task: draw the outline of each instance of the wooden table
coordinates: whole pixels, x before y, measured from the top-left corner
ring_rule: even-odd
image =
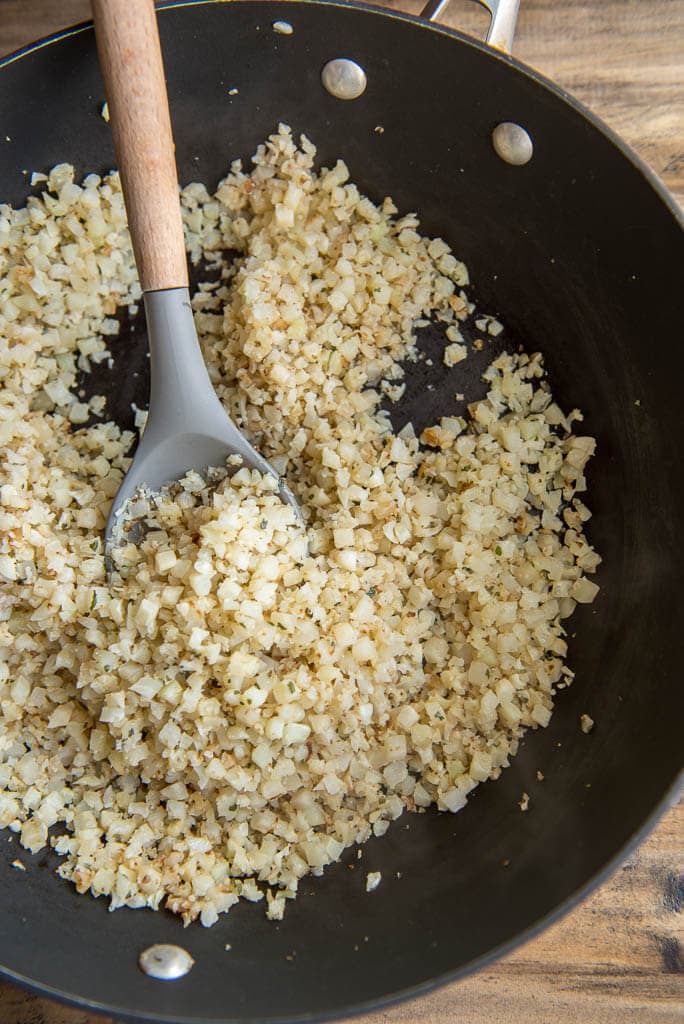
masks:
[[[607,883],[568,916],[545,933],[476,976],[410,1003],[358,1019],[358,1024],[556,1024],[672,1024],[684,1022],[684,880],[684,804],[680,803],[664,817],[653,834]],[[684,1],[673,0],[523,0],[515,49],[518,56],[561,84],[607,121],[639,152],[684,204]],[[0,56],[35,38],[88,17],[88,0],[0,0]],[[0,984],[0,1024],[91,1024],[93,1018]],[[459,0],[444,18],[445,23],[478,34],[486,27],[486,16]],[[416,0],[388,0],[387,4],[416,13],[422,4]]]

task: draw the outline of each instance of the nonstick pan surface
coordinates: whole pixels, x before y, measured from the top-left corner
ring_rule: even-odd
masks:
[[[212,929],[188,928],[169,914],[122,910],[109,915],[105,901],[81,896],[54,875],[54,855],[20,853],[29,871],[12,871],[18,840],[0,832],[0,897],[3,909],[0,962],[7,977],[63,999],[127,1019],[184,1021],[308,1020],[368,1008],[461,975],[520,940],[584,894],[637,839],[674,792],[682,762],[681,583],[684,576],[682,524],[682,230],[675,208],[648,172],[605,127],[529,69],[456,33],[357,5],[255,2],[186,4],[161,11],[160,19],[181,181],[217,182],[235,156],[248,157],[281,120],[310,135],[324,163],[342,156],[359,186],[376,201],[391,193],[401,211],[419,210],[424,233],[442,234],[469,266],[479,308],[504,318],[507,344],[543,351],[560,405],[583,408],[586,431],[599,439],[590,471],[591,541],[603,555],[598,600],[572,617],[569,660],[577,679],[560,697],[549,728],[530,735],[500,781],[479,787],[459,815],[406,815],[364,849],[363,870],[349,870],[353,855],[306,883],[282,923],[267,922],[260,906],[238,905]],[[99,116],[103,98],[92,31],[88,27],[48,42],[0,66],[0,124],[13,143],[0,148],[0,197],[20,205],[28,192],[26,170],[43,170],[68,159],[80,174],[110,169],[114,162],[108,127]],[[397,425],[411,418],[418,429],[435,420],[455,390],[476,397],[479,373],[469,358],[459,379],[412,368],[406,397],[392,414]],[[146,978],[137,967],[138,952],[155,942],[181,943],[197,961],[187,978],[168,985]],[[110,414],[124,421],[135,393],[131,370],[146,362],[140,332],[123,331],[121,363],[106,381]],[[360,100],[344,103],[331,98],[319,85],[322,64],[338,55],[356,58],[368,73],[368,89]],[[491,130],[505,119],[523,124],[534,140],[534,157],[525,168],[505,165],[492,150]],[[382,870],[383,884],[370,898],[365,891],[365,873]],[[292,36],[275,35],[270,26],[279,18],[294,25]],[[578,729],[583,712],[598,723],[589,737]],[[518,803],[523,790],[532,794],[531,810],[521,815]]]

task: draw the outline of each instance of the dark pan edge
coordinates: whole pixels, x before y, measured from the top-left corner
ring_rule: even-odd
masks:
[[[453,38],[484,52],[490,57],[512,67],[562,100],[577,112],[618,149],[641,174],[667,207],[680,226],[684,229],[684,211],[659,176],[637,152],[622,139],[620,135],[587,106],[562,87],[536,69],[512,55],[500,51],[471,35],[449,27],[426,21],[420,16],[388,9],[358,0],[278,0],[285,6],[298,6],[303,3],[319,6],[332,6],[353,9],[420,26],[427,30]],[[23,57],[69,37],[93,29],[93,21],[84,21],[45,37],[0,58],[0,71]],[[192,7],[225,2],[227,0],[166,0],[157,6],[158,10]],[[245,2],[245,0],[232,0],[232,2]]]
[[[674,807],[684,795],[684,769],[682,769],[659,803],[622,848],[593,876],[562,903],[511,939],[456,970],[443,973],[428,981],[379,998],[348,1006],[342,1011],[333,1011],[329,1013],[281,1017],[203,1018],[202,1024],[317,1024],[324,1021],[338,1020],[342,1014],[346,1017],[354,1017],[384,1009],[415,999],[474,974],[526,943],[563,918],[612,875],[617,869],[649,835],[667,811]],[[113,1018],[113,1024],[124,1021],[134,1024],[168,1024],[170,1018],[164,1015],[150,1014],[140,1015],[118,1010],[112,1006],[91,1002],[37,983],[0,967],[0,976],[30,992],[72,1007],[82,1009]],[[174,1024],[198,1024],[197,1018],[173,1017]]]

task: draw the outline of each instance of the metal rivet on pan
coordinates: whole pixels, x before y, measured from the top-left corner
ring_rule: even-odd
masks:
[[[533,154],[533,145],[531,137],[523,127],[513,122],[502,122],[495,127],[492,133],[492,140],[495,151],[500,158],[511,165],[522,166],[529,162]]]
[[[321,72],[321,79],[324,87],[333,97],[344,100],[352,100],[361,96],[367,87],[367,80],[365,71],[359,64],[349,58],[337,58],[326,63]]]
[[[142,971],[151,977],[160,980],[176,980],[187,975],[194,964],[194,960],[187,951],[178,946],[170,944],[155,944],[143,951],[139,957],[139,964]]]

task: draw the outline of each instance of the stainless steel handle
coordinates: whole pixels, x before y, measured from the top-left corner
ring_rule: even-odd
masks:
[[[474,0],[482,5],[490,12],[491,18],[489,29],[486,38],[488,44],[507,53],[511,53],[518,13],[520,0]],[[448,5],[449,0],[429,0],[421,13],[421,17],[434,22]]]

